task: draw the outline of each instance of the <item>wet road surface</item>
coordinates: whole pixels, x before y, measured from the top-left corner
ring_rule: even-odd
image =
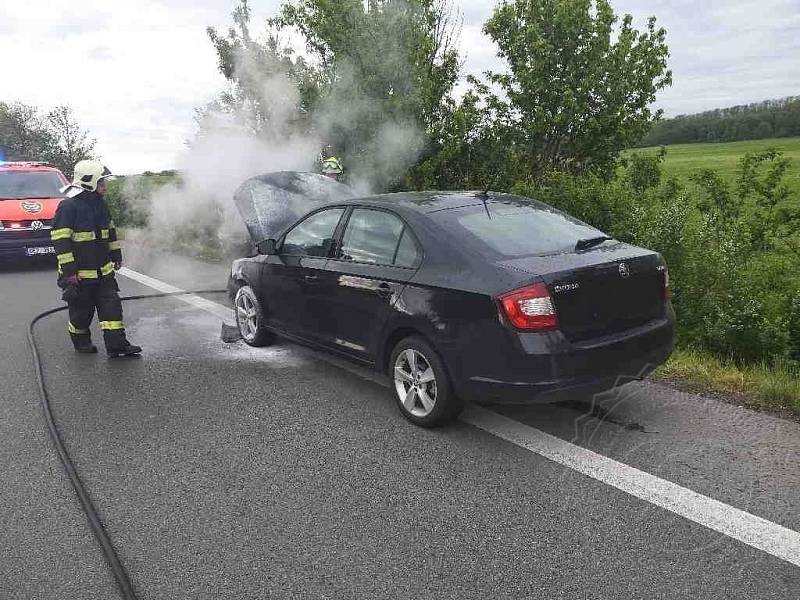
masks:
[[[418,429],[399,416],[383,378],[353,365],[286,342],[262,350],[220,341],[220,318],[175,299],[142,301],[124,308],[130,337],[147,351],[141,360],[109,362],[102,356],[76,356],[71,350],[62,314],[48,319],[38,330],[53,408],[73,457],[142,599],[214,598],[798,598],[800,567],[461,421],[436,431]],[[792,530],[800,531],[800,425],[650,383],[637,383],[599,401],[600,409],[581,403],[497,410],[512,420]],[[4,467],[0,498],[0,599],[115,598],[117,591],[45,433],[25,340],[26,323],[38,312],[59,305],[51,269],[0,271],[0,309],[4,360],[0,380],[0,459]],[[224,287],[227,267],[174,258],[141,259],[133,268],[183,288]],[[136,281],[119,277],[124,294],[154,292]]]

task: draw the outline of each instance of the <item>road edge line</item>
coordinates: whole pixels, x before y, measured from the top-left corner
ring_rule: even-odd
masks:
[[[620,462],[481,407],[471,406],[461,416],[462,421],[547,459],[710,529],[800,567],[800,533]]]
[[[189,294],[184,296],[176,296],[175,299],[215,315],[227,323],[231,323],[235,321],[235,312],[230,308],[218,303],[196,295]],[[122,267],[117,273],[136,282],[161,292],[166,293],[178,293],[185,292],[186,290],[176,287],[162,281],[143,274],[126,267]]]

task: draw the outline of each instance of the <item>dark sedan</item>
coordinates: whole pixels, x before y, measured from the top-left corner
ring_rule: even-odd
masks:
[[[460,192],[399,193],[357,199],[346,187],[305,174],[273,174],[252,180],[237,193],[237,203],[259,247],[259,255],[234,262],[230,282],[240,331],[248,345],[268,345],[277,334],[345,355],[391,374],[400,411],[415,424],[432,427],[457,417],[465,399],[481,403],[524,403],[549,402],[603,391],[646,375],[665,360],[673,350],[674,326],[667,268],[660,254],[614,240],[592,227],[535,200],[504,194]]]

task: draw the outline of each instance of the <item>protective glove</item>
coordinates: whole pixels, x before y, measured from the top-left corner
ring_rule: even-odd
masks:
[[[62,298],[65,302],[69,303],[77,300],[80,294],[79,289],[79,278],[76,274],[71,276],[64,277],[62,281],[63,286],[63,290]]]
[[[123,264],[121,260],[120,261],[114,262],[114,270],[118,271],[118,270],[122,268]]]

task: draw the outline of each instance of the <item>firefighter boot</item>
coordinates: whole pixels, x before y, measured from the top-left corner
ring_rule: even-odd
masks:
[[[83,334],[71,334],[71,338],[76,352],[83,354],[93,354],[98,352],[97,347],[93,344],[89,335]]]
[[[109,358],[115,358],[141,355],[142,348],[138,346],[131,344],[125,339],[122,344],[117,346],[107,347],[107,354]]]

